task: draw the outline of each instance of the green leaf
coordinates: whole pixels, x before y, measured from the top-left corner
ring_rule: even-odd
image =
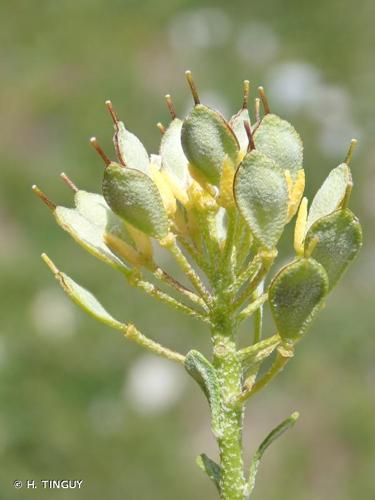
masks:
[[[289,340],[294,341],[303,335],[315,315],[320,308],[323,300],[328,291],[328,278],[323,266],[311,258],[302,258],[294,262],[285,266],[276,276],[271,283],[269,291],[269,301],[272,314],[278,330],[279,335],[285,340]]]
[[[253,150],[245,156],[236,173],[234,184],[234,192],[237,205],[243,217],[258,240],[266,247],[270,249],[274,248],[278,241],[282,233],[287,220],[288,208],[288,193],[287,184],[283,170],[277,166],[273,161],[257,150]]]
[[[150,236],[161,239],[167,235],[169,226],[168,219],[159,191],[153,181],[146,175],[139,171],[111,163],[105,170],[103,182],[103,194],[106,201],[115,214],[145,233]]]
[[[100,303],[92,293],[82,287],[67,275],[59,271],[48,257],[43,254],[42,257],[53,272],[58,282],[70,299],[90,315],[103,323],[116,329],[123,330],[124,325],[112,317]]]
[[[183,151],[181,143],[181,138],[182,120],[175,118],[170,124],[162,137],[160,148],[161,162],[162,166],[161,169],[167,172],[172,178],[176,180],[179,186],[184,189],[188,186],[189,182],[188,161]]]
[[[317,242],[312,253],[312,257],[324,266],[329,279],[329,288],[333,288],[356,256],[362,245],[362,230],[359,221],[349,209],[335,211],[329,215],[318,219],[310,228],[306,236],[305,245],[308,246],[313,239],[317,238]]]
[[[278,438],[286,431],[290,428],[295,424],[299,417],[299,412],[294,412],[290,417],[286,419],[274,429],[270,433],[261,444],[256,452],[253,457],[251,461],[249,473],[249,477],[246,492],[246,497],[249,497],[254,489],[256,477],[261,460],[267,448]]]
[[[250,124],[251,122],[249,114],[248,109],[244,108],[246,109],[242,109],[230,119],[229,124],[236,136],[240,146],[241,151],[246,151],[248,147],[249,140],[244,126],[244,122],[248,122]]]
[[[192,350],[186,355],[185,362],[185,367],[187,371],[197,382],[205,394],[209,402],[212,416],[212,429],[215,436],[217,437],[221,436],[222,432],[220,423],[221,405],[220,388],[214,367],[211,364],[199,351]]]
[[[239,145],[237,139],[225,119],[217,112],[203,105],[197,104],[193,109],[183,123],[181,134],[181,141],[183,150],[189,162],[211,183],[217,185],[219,185],[222,166],[224,159],[226,155],[236,165],[239,149]]]
[[[273,114],[267,114],[262,120],[259,126],[254,133],[255,148],[273,160],[281,168],[285,170],[289,170],[293,179],[295,179],[298,170],[302,168],[303,162],[303,145],[300,137],[292,125],[288,122]]]
[[[104,242],[103,237],[104,232],[102,227],[92,223],[82,215],[75,209],[58,206],[54,212],[55,217],[58,224],[73,237],[73,239],[89,252],[96,257],[115,268],[121,270],[128,270],[128,268],[107,246]]]
[[[220,493],[220,487],[221,469],[219,465],[208,457],[206,454],[203,453],[197,457],[196,462],[199,468],[208,475],[208,477],[212,480],[216,487]]]
[[[332,170],[315,196],[310,206],[307,222],[307,229],[310,228],[315,221],[322,217],[330,214],[339,208],[345,196],[348,184],[352,182],[351,172],[347,164],[343,163]]]
[[[147,151],[139,139],[132,133],[127,130],[122,122],[118,122],[116,126],[117,129],[115,133],[114,140],[115,145],[120,161],[122,160],[126,165],[127,167],[138,170],[144,173],[147,173],[149,164],[149,159]]]

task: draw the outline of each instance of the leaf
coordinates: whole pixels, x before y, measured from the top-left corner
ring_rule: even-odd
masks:
[[[307,221],[307,229],[310,228],[315,221],[322,217],[330,214],[339,208],[345,196],[348,184],[352,182],[350,170],[347,164],[343,163],[332,170],[315,196],[311,204]]]
[[[208,457],[206,454],[203,453],[197,457],[196,462],[199,468],[208,475],[208,477],[212,480],[216,487],[220,493],[220,487],[221,469],[219,465]]]
[[[42,257],[53,272],[60,285],[71,300],[83,309],[83,310],[94,318],[116,329],[123,330],[124,325],[113,318],[99,302],[93,294],[84,288],[82,287],[67,275],[59,271],[48,257],[44,253]]]
[[[58,206],[54,212],[55,217],[58,224],[73,237],[73,239],[94,256],[105,262],[115,268],[122,270],[128,270],[128,268],[108,247],[103,240],[104,232],[103,227],[94,224],[80,214],[77,209],[69,208]]]
[[[273,114],[267,114],[262,120],[259,126],[254,133],[255,148],[270,158],[281,168],[285,170],[289,170],[294,180],[298,170],[302,168],[303,162],[303,145],[300,137],[292,125],[288,122]]]
[[[313,238],[317,238],[317,242],[312,253],[312,257],[320,263],[326,270],[329,280],[329,288],[332,289],[344,273],[359,251],[362,245],[362,230],[359,221],[349,209],[335,211],[329,215],[318,219],[311,227],[306,235],[305,246],[308,247]]]
[[[239,149],[239,145],[237,139],[228,124],[220,114],[204,105],[198,104],[193,109],[183,123],[181,134],[181,141],[183,150],[189,162],[211,183],[217,185],[219,184],[222,165],[226,155],[236,165]]]
[[[212,429],[215,437],[221,436],[222,432],[220,423],[221,405],[221,400],[219,383],[216,374],[214,367],[211,364],[199,351],[193,350],[190,350],[186,356],[185,361],[185,367],[187,371],[196,381],[198,383],[208,399],[212,415]]]
[[[283,170],[274,164],[274,162],[257,150],[253,150],[245,156],[236,173],[234,184],[234,192],[237,205],[243,217],[258,240],[266,247],[270,249],[274,248],[278,241],[282,233],[287,220],[288,208],[288,192],[286,180]]]
[[[301,337],[320,308],[322,302],[328,291],[328,278],[323,266],[311,258],[302,258],[287,265],[276,275],[271,284],[269,290],[269,301],[272,314],[278,330],[279,335],[285,340],[289,340],[294,341]]]
[[[106,201],[115,214],[145,233],[150,236],[160,239],[166,236],[169,228],[167,215],[159,192],[155,184],[148,176],[141,172],[127,167],[124,168],[112,163],[105,168],[103,183],[103,194]]]
[[[162,137],[160,148],[161,162],[161,171],[165,171],[182,189],[186,189],[189,183],[188,161],[182,148],[181,139],[182,120],[175,118],[170,124]]]
[[[261,460],[267,448],[278,438],[286,431],[290,428],[295,424],[299,417],[299,412],[294,412],[290,417],[286,419],[274,429],[270,433],[261,444],[251,460],[248,483],[246,490],[246,497],[249,497],[254,489],[256,477]]]
[[[137,136],[127,130],[122,122],[117,122],[116,127],[117,129],[114,136],[114,141],[118,156],[120,161],[124,162],[126,166],[140,171],[146,174],[148,170],[149,160],[148,154],[145,148]]]
[[[233,115],[229,122],[229,124],[236,136],[240,146],[240,151],[246,151],[248,147],[249,140],[244,126],[244,122],[248,122],[250,124],[251,122],[249,114],[248,109],[245,108],[240,110],[237,114]]]

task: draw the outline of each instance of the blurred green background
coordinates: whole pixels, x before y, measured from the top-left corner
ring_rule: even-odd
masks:
[[[216,457],[216,447],[210,433],[206,403],[193,383],[174,365],[147,354],[84,315],[67,300],[40,259],[40,251],[46,251],[62,269],[96,293],[120,319],[132,321],[146,334],[182,352],[193,347],[209,352],[208,332],[194,321],[189,321],[127,286],[115,272],[86,254],[55,225],[50,213],[31,193],[30,187],[35,181],[55,201],[70,204],[72,195],[57,175],[65,170],[81,188],[100,191],[102,164],[87,143],[94,133],[106,150],[111,151],[112,126],[103,102],[110,97],[128,127],[140,136],[150,151],[157,152],[160,135],[154,123],[169,120],[162,96],[170,91],[182,116],[192,103],[182,72],[192,68],[203,100],[218,105],[227,116],[240,107],[242,79],[248,78],[255,87],[264,83],[274,111],[291,120],[304,139],[308,194],[310,198],[332,167],[341,162],[353,135],[361,140],[352,165],[356,184],[351,204],[363,222],[366,237],[363,252],[328,301],[328,306],[298,349],[296,358],[266,392],[256,396],[249,407],[245,432],[246,459],[269,430],[297,408],[302,416],[295,429],[271,447],[262,464],[254,500],[371,500],[375,498],[375,377],[373,321],[374,304],[375,130],[374,1],[317,0],[313,2],[267,0],[234,2],[101,0],[0,0],[1,75],[0,84],[0,258],[1,285],[0,380],[0,499],[35,499],[185,500],[217,498],[214,489],[194,463],[195,456],[202,451]],[[82,491],[12,489],[13,479],[84,479]],[[284,240],[286,252],[291,252],[290,241]]]

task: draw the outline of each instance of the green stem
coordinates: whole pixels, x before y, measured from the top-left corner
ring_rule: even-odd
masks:
[[[217,438],[220,454],[221,467],[220,488],[220,499],[225,500],[244,500],[245,481],[243,469],[242,444],[242,430],[244,411],[243,406],[235,402],[235,396],[240,393],[242,382],[242,367],[237,350],[234,336],[236,323],[230,312],[230,302],[223,291],[216,295],[216,302],[212,314],[212,320],[214,325],[212,329],[212,338],[214,346],[214,356],[213,363],[215,367],[221,390],[222,411],[221,416],[221,433]]]

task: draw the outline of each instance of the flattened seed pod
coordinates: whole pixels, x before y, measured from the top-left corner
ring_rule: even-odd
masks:
[[[144,233],[157,239],[161,239],[167,235],[169,227],[167,215],[159,192],[153,181],[145,174],[137,170],[128,168],[124,168],[117,164],[112,163],[105,168],[103,183],[103,195],[110,208],[120,217]]]
[[[305,243],[305,247],[308,247],[313,239],[317,239],[317,243],[314,248],[312,255],[326,270],[329,280],[329,286],[331,290],[334,287],[358,253],[362,245],[362,231],[360,223],[353,213],[349,209],[335,211],[335,212],[329,215],[318,219],[310,228],[306,236]]]
[[[279,335],[286,341],[294,341],[299,339],[303,334],[320,308],[322,302],[328,291],[328,279],[327,274],[322,265],[311,258],[302,258],[284,267],[276,276],[271,283],[269,293],[269,301],[272,314],[278,330]]]
[[[181,141],[183,150],[190,163],[211,183],[215,185],[219,185],[221,171],[223,162],[226,155],[236,165],[239,149],[239,145],[236,137],[229,125],[219,113],[201,104],[197,104],[190,113],[183,123],[181,134]]]
[[[266,247],[270,249],[274,248],[282,233],[287,220],[288,208],[288,191],[286,179],[283,170],[279,167],[269,158],[257,150],[253,150],[245,156],[236,173],[234,184],[234,192],[236,203],[243,217],[258,240]]]
[[[285,170],[289,170],[293,179],[295,179],[297,172],[302,168],[303,162],[303,147],[301,139],[299,135],[290,123],[273,114],[267,114],[262,120],[259,126],[254,133],[255,148],[270,158],[280,167]]]
[[[328,215],[339,208],[345,196],[348,184],[352,182],[351,172],[347,164],[343,163],[331,171],[316,194],[311,204],[308,216],[307,227],[308,229],[317,220],[322,217]]]

